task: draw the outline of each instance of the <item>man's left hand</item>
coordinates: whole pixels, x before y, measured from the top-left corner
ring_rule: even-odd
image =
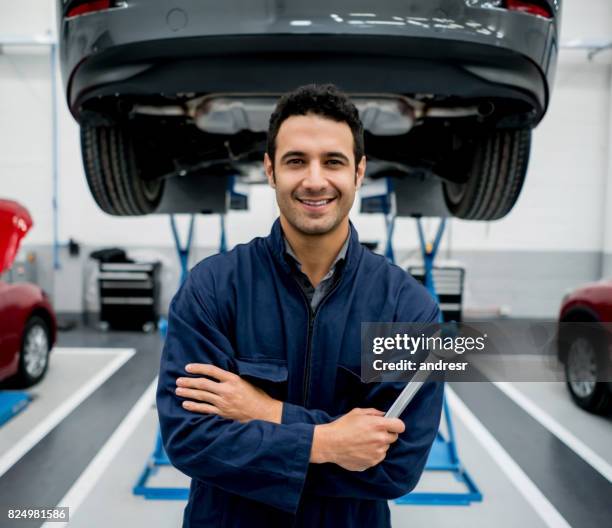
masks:
[[[177,388],[175,392],[178,396],[193,401],[183,401],[182,406],[189,411],[206,414],[216,414],[225,418],[243,422],[255,419],[264,420],[281,424],[282,402],[272,398],[259,388],[246,381],[236,374],[210,364],[193,363],[186,366],[186,372],[210,377],[215,379],[184,377],[178,378],[176,382]]]

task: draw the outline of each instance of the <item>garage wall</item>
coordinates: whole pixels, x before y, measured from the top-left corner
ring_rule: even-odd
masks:
[[[534,134],[534,147],[528,176],[519,204],[507,218],[493,223],[451,221],[441,255],[461,262],[467,267],[468,306],[498,308],[502,306],[514,316],[554,316],[565,290],[612,272],[612,184],[608,184],[612,170],[610,150],[612,123],[612,52],[605,52],[589,63],[584,51],[561,51],[554,96],[547,117]],[[7,48],[0,56],[0,195],[21,201],[33,214],[36,223],[23,249],[38,253],[39,282],[53,293],[58,311],[82,311],[84,281],[75,281],[75,274],[82,273],[83,261],[62,256],[63,268],[54,273],[51,264],[51,246],[53,238],[51,195],[51,109],[49,55],[43,50]],[[158,256],[171,268],[175,260],[167,217],[125,218],[109,217],[97,209],[86,186],[80,159],[78,128],[63,105],[63,95],[60,87],[60,167],[59,234],[64,244],[70,237],[82,243],[84,255],[95,247],[116,245]],[[612,3],[606,0],[589,0],[587,13],[581,0],[565,0],[562,39],[612,36]],[[230,245],[250,240],[254,236],[265,235],[277,213],[272,191],[263,187],[251,190],[251,212],[232,212],[226,219]],[[45,0],[23,0],[17,3],[0,2],[0,35],[19,33],[41,34],[54,27],[53,2]],[[196,230],[194,263],[201,256],[215,251],[220,235],[217,217],[198,217]],[[394,240],[399,261],[413,253],[418,241],[413,220],[399,219]],[[353,219],[363,240],[383,240],[383,218],[354,214]],[[176,279],[169,270],[164,284],[167,298],[175,288]],[[433,233],[435,221],[426,221],[426,227]]]

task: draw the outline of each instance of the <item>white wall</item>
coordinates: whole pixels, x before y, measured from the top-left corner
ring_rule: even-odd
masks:
[[[445,238],[445,247],[459,253],[467,251],[566,252],[612,252],[612,184],[606,184],[612,175],[611,138],[612,51],[603,52],[592,62],[587,61],[585,52],[561,50],[552,103],[547,116],[535,133],[529,173],[518,205],[506,219],[492,223],[452,221],[452,235]],[[51,108],[48,54],[6,49],[0,56],[0,196],[18,199],[34,214],[35,225],[24,245],[50,245],[53,241],[51,195]],[[173,243],[167,217],[121,218],[107,216],[96,207],[87,188],[81,164],[78,129],[63,102],[63,90],[60,85],[60,240],[65,241],[70,237],[88,246],[117,245],[147,247],[171,247]],[[588,0],[588,11],[582,0],[564,0],[562,39],[612,36],[612,3],[608,0]],[[250,211],[230,213],[227,222],[230,245],[250,240],[254,236],[266,234],[277,213],[272,190],[260,186],[252,190]],[[0,3],[0,34],[42,33],[54,28],[52,0],[21,0]],[[200,216],[198,220],[194,244],[203,247],[217,247],[219,238],[219,224],[217,218]],[[381,217],[352,214],[363,240],[381,240],[384,223]],[[417,247],[415,224],[409,219],[399,219],[394,243],[399,251]]]
[[[5,35],[13,35],[18,34],[22,35],[43,34],[48,31],[55,31],[55,17],[54,19],[55,0],[20,0],[16,2],[10,2],[6,1],[0,2],[0,34]]]

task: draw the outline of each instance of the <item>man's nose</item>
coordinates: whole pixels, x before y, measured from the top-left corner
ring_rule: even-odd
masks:
[[[302,183],[303,186],[309,189],[324,189],[327,185],[327,181],[324,175],[323,170],[319,162],[313,162],[309,164],[307,173]]]

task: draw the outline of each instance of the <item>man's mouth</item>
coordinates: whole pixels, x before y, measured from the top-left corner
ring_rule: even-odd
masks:
[[[335,200],[335,196],[334,198],[325,198],[319,199],[313,200],[315,199],[309,199],[297,198],[300,202],[309,207],[323,207]]]

